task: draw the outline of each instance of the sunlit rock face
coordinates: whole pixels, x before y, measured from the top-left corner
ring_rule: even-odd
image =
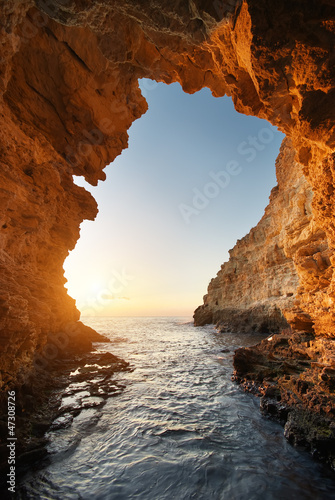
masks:
[[[49,334],[80,318],[74,302],[64,290],[63,262],[79,237],[79,225],[83,219],[94,219],[98,209],[91,195],[73,183],[72,175],[80,175],[93,185],[105,178],[103,168],[127,147],[127,129],[148,109],[138,87],[138,78],[145,77],[168,83],[179,81],[186,92],[192,93],[209,86],[215,96],[231,95],[238,112],[268,119],[290,138],[283,145],[277,164],[278,185],[273,191],[263,219],[231,252],[231,258],[211,284],[206,300],[208,317],[220,321],[223,328],[227,322],[223,310],[243,311],[257,306],[249,321],[259,329],[272,329],[272,322],[312,331],[321,338],[335,336],[334,306],[333,249],[335,238],[333,152],[335,139],[334,76],[334,2],[330,0],[269,2],[264,0],[190,1],[153,0],[149,1],[9,0],[1,5],[2,20],[0,74],[1,104],[1,259],[0,292],[1,364],[5,386],[22,381],[33,368],[32,358],[44,348]],[[262,312],[272,309],[272,321],[262,325]]]
[[[204,298],[204,304],[195,311],[195,325],[214,322],[221,331],[251,331],[267,333],[276,332],[288,327],[286,317],[293,312],[296,319],[299,313],[294,306],[296,299],[299,280],[297,262],[302,249],[311,242],[320,240],[321,232],[315,224],[312,213],[312,188],[304,176],[302,166],[295,161],[295,152],[289,139],[285,139],[276,162],[276,168],[278,184],[271,192],[270,201],[260,222],[250,233],[240,240],[230,252],[230,260],[222,266],[217,276],[209,284],[208,293]],[[300,322],[305,319],[304,328],[311,328],[310,317],[300,311]]]
[[[0,327],[2,380],[5,385],[11,382],[22,383],[36,366],[32,364],[35,354],[41,355],[50,333],[63,332],[80,317],[74,300],[67,295],[63,267],[64,260],[79,238],[79,226],[83,219],[93,220],[97,213],[97,206],[93,196],[73,183],[73,174],[83,175],[93,184],[104,178],[103,167],[118,155],[127,144],[127,129],[135,118],[141,115],[147,108],[135,81],[115,75],[115,70],[99,50],[96,37],[89,29],[65,28],[32,7],[30,2],[6,2],[1,18],[8,24],[2,33],[1,86],[1,222]]]

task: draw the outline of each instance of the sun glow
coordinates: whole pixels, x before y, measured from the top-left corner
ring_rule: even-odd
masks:
[[[107,180],[96,187],[89,186],[80,176],[75,178],[76,183],[92,193],[99,205],[99,213],[94,223],[86,221],[81,226],[81,236],[74,251],[69,256],[64,265],[69,295],[76,299],[77,306],[83,316],[191,316],[195,308],[201,304],[209,282],[228,257],[228,249],[233,247],[237,239],[242,237],[261,219],[271,189],[276,183],[273,167],[283,135],[262,120],[237,114],[230,98],[215,99],[207,88],[193,95],[185,94],[177,83],[169,86],[152,82],[145,89],[150,110],[130,128],[129,147],[106,169]],[[266,137],[256,152],[251,149],[249,137]],[[186,207],[190,216],[184,217],[179,207]]]

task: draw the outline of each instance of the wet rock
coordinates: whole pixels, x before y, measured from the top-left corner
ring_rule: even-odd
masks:
[[[20,403],[17,408],[16,422],[17,452],[18,463],[23,469],[26,465],[47,455],[46,449],[48,433],[70,427],[74,421],[82,412],[91,409],[101,409],[106,403],[108,398],[120,394],[124,387],[114,379],[115,373],[130,369],[128,363],[108,352],[90,352],[72,357],[68,352],[68,356],[49,364],[48,370],[39,373],[29,386],[22,387],[17,389],[17,398]],[[6,468],[8,450],[4,447],[0,452],[0,473]],[[3,424],[3,436],[7,435],[7,418],[5,413],[2,420]]]
[[[288,441],[295,446],[299,446],[308,449],[313,453],[314,457],[327,463],[334,468],[335,462],[335,430],[334,423],[330,420],[303,410],[298,410],[294,409],[289,412],[287,421],[284,428],[284,434]]]
[[[60,429],[64,429],[68,427],[72,424],[73,420],[74,417],[72,413],[66,413],[55,419],[49,427],[50,431],[58,430]]]
[[[260,401],[260,410],[265,416],[270,417],[284,425],[287,420],[289,412],[289,408],[281,403],[281,401],[274,398],[270,398],[265,396],[263,396]]]
[[[331,364],[335,351],[334,341],[320,338],[304,332],[274,335],[253,347],[236,350],[234,361],[234,378],[245,390],[261,396],[260,408],[264,414],[278,420],[285,425],[285,435],[292,445],[305,447],[312,452],[314,456],[331,466],[335,467],[334,427],[335,405],[335,394],[333,386],[334,371]]]
[[[197,326],[204,326],[204,325],[213,323],[213,313],[210,309],[207,304],[205,304],[200,306],[195,310],[193,318],[194,318],[194,325]]]

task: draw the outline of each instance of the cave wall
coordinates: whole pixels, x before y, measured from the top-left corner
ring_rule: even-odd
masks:
[[[147,105],[138,88],[138,79],[145,77],[168,83],[179,81],[186,92],[192,93],[209,86],[214,96],[231,95],[237,111],[267,119],[288,136],[297,157],[290,166],[314,190],[310,216],[313,221],[313,241],[302,242],[298,249],[283,242],[286,266],[292,270],[292,280],[299,278],[294,307],[288,308],[287,318],[293,326],[306,314],[318,335],[333,337],[335,333],[334,311],[333,248],[335,236],[333,211],[334,169],[332,153],[335,139],[334,78],[334,1],[295,1],[237,0],[217,1],[197,0],[105,1],[57,0],[9,0],[0,6],[2,19],[0,72],[1,106],[1,218],[0,332],[2,380],[4,387],[23,379],[33,368],[32,359],[46,345],[48,333],[58,331],[80,318],[74,302],[64,290],[63,262],[79,237],[79,225],[83,219],[94,219],[98,209],[91,195],[73,183],[72,175],[81,175],[93,185],[106,177],[103,170],[127,145],[127,131],[133,121],[146,111]],[[286,167],[282,168],[283,184],[278,178],[279,188],[285,185]],[[269,242],[263,220],[265,244]],[[279,198],[273,193],[272,202]]]

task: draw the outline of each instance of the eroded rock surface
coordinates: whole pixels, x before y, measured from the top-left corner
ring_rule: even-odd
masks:
[[[237,350],[234,359],[234,379],[242,385],[244,389],[261,397],[261,412],[282,422],[285,435],[292,444],[305,447],[311,451],[315,457],[328,463],[335,470],[335,351],[334,341],[327,338],[315,337],[312,333],[302,332],[293,332],[288,329],[279,334],[275,334],[253,347]]]
[[[75,353],[70,351],[65,352],[56,359],[50,360],[47,370],[39,369],[35,375],[20,388],[16,394],[15,418],[15,434],[17,439],[16,454],[16,464],[18,468],[18,475],[23,476],[26,468],[50,453],[50,431],[76,426],[76,421],[84,418],[86,413],[94,410],[93,416],[88,420],[87,425],[91,426],[96,424],[102,416],[102,409],[109,399],[120,394],[125,387],[116,379],[115,375],[131,369],[128,363],[101,348],[98,352],[87,352],[76,349]],[[3,498],[10,498],[6,494],[7,487],[8,459],[7,435],[8,431],[7,407],[5,413],[0,412],[0,435],[6,437],[0,441],[0,489]]]
[[[297,300],[297,291],[299,284],[299,271],[295,261],[300,259],[295,255],[307,246],[311,241],[320,240],[322,231],[316,226],[312,213],[311,205],[313,196],[311,186],[303,174],[302,166],[294,160],[295,153],[290,140],[284,139],[276,165],[278,185],[271,192],[270,201],[260,222],[250,233],[240,240],[230,252],[229,262],[223,264],[217,276],[209,284],[208,293],[204,298],[204,304],[195,311],[194,319],[196,325],[214,322],[223,331],[255,331],[263,333],[277,332],[288,326],[285,314],[291,313]],[[310,318],[305,315],[306,327],[310,327]],[[293,317],[297,317],[296,309]]]
[[[87,0],[8,0],[1,3],[0,117],[1,205],[0,236],[0,330],[2,385],[4,389],[22,382],[34,369],[34,357],[42,353],[51,336],[78,322],[79,313],[64,287],[63,262],[79,237],[79,225],[83,219],[95,219],[97,207],[91,195],[74,184],[72,175],[83,175],[92,185],[105,178],[103,170],[127,145],[127,128],[148,109],[138,87],[138,79],[145,77],[168,83],[179,81],[186,92],[195,92],[205,86],[210,88],[215,96],[231,95],[237,111],[268,119],[288,136],[277,164],[278,187],[272,192],[269,206],[260,224],[232,250],[231,259],[212,283],[207,301],[214,309],[206,312],[225,326],[224,310],[245,311],[255,306],[251,318],[257,329],[271,330],[273,326],[286,321],[296,329],[308,331],[332,345],[335,334],[334,305],[334,177],[335,107],[334,0],[281,0],[272,3],[264,0],[191,1]],[[262,325],[263,311],[271,311],[271,320]],[[257,272],[251,282],[249,268]]]

